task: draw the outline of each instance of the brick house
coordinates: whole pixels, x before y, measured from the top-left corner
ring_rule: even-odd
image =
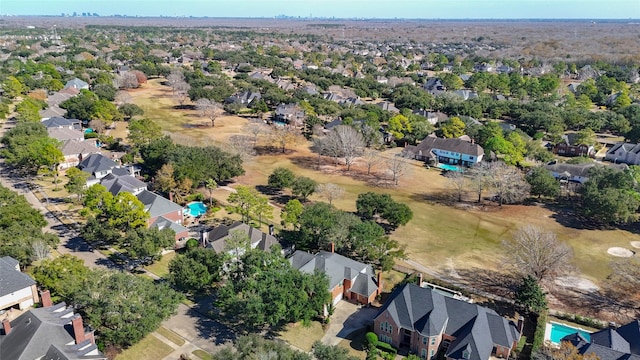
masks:
[[[520,320],[517,325],[487,308],[445,296],[429,288],[422,288],[413,284],[407,284],[394,291],[374,319],[374,331],[378,336],[379,340],[390,344],[398,349],[405,348],[424,359],[433,359],[442,357],[446,359],[487,360],[491,357],[508,358],[511,352],[517,346],[524,319]]]
[[[353,260],[333,252],[321,251],[316,254],[312,254],[298,250],[289,259],[292,266],[302,272],[311,273],[318,271],[325,273],[329,279],[329,289],[332,299],[332,305],[336,305],[340,300],[344,299],[365,305],[370,304],[381,291],[381,280],[379,272],[377,280],[374,277],[373,268],[369,265]]]
[[[561,141],[553,147],[553,152],[559,155],[573,157],[577,156],[592,157],[595,155],[595,151],[594,146],[590,145],[582,144],[575,144],[576,134],[572,133],[563,136]]]

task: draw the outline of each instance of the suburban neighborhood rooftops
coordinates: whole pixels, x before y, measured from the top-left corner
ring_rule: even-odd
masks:
[[[70,140],[64,142],[60,148],[64,156],[67,156],[83,154],[99,153],[100,149],[96,145],[95,141],[84,141]]]
[[[171,229],[177,234],[189,230],[188,228],[182,225],[168,219],[162,216],[159,216],[156,220],[151,226],[152,227],[156,227],[160,230],[166,229],[167,228]]]
[[[144,204],[145,210],[149,212],[150,217],[152,218],[164,215],[176,211],[181,211],[182,207],[175,203],[161,196],[147,190],[144,190],[135,196]]]
[[[77,130],[81,130],[81,121],[76,119],[69,119],[61,117],[52,117],[40,122],[47,128],[74,128]]]
[[[76,140],[80,141],[84,139],[84,132],[75,129],[55,127],[48,127],[47,130],[49,137],[61,141]]]
[[[416,155],[421,154],[425,156],[430,153],[433,149],[436,149],[475,156],[479,156],[484,155],[484,149],[477,144],[462,139],[452,138],[440,138],[429,135],[416,146],[409,146],[403,151]]]
[[[101,171],[106,171],[112,169],[118,165],[115,161],[101,154],[92,154],[80,161],[79,168],[82,170],[89,173],[94,174]]]
[[[11,294],[19,290],[30,287],[36,283],[30,276],[20,271],[19,262],[15,259],[6,255],[5,257],[0,258],[0,297]]]
[[[206,238],[211,248],[215,251],[219,253],[224,251],[226,240],[232,231],[239,231],[244,233],[249,237],[252,248],[257,248],[264,251],[270,249],[272,245],[279,244],[279,241],[272,235],[265,233],[242,222],[236,222],[228,226],[222,225],[217,227],[207,233]]]

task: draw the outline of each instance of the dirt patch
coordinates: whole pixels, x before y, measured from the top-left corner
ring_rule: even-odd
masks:
[[[620,247],[612,247],[607,250],[607,253],[613,256],[620,257],[630,257],[632,256],[636,253],[628,249]]]
[[[632,247],[636,248],[640,248],[640,241],[631,241],[630,244]]]
[[[563,276],[554,280],[555,284],[561,286],[565,288],[571,288],[586,291],[593,292],[591,291],[596,291],[600,288],[596,284],[589,280],[581,277],[575,276]]]

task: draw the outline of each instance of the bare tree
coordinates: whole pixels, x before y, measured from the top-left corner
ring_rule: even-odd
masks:
[[[125,72],[116,76],[116,83],[118,88],[121,89],[130,89],[137,88],[141,85],[139,83],[138,78],[134,73],[130,72]]]
[[[507,241],[503,241],[503,246],[506,254],[504,262],[508,266],[512,267],[513,271],[525,276],[531,275],[539,281],[553,277],[565,271],[569,271],[571,268],[572,251],[570,247],[557,239],[555,234],[533,225],[525,225],[517,230],[511,239]]]
[[[325,141],[323,137],[314,137],[312,141],[312,143],[311,150],[318,154],[316,168],[318,170],[320,169],[321,161],[323,155],[326,155],[326,146]]]
[[[490,163],[482,162],[476,164],[470,168],[468,172],[470,176],[470,186],[473,191],[478,195],[478,203],[482,203],[482,195],[484,191],[490,187],[491,174],[492,170]]]
[[[317,193],[324,197],[328,200],[329,204],[332,204],[332,201],[342,197],[344,193],[344,189],[339,186],[335,184],[329,183],[324,184],[318,184],[316,188],[316,193]]]
[[[223,106],[219,103],[206,98],[201,98],[196,101],[196,107],[200,112],[201,116],[208,118],[211,122],[212,128],[215,124],[215,120],[224,112]]]
[[[622,316],[626,316],[634,318],[640,316],[640,294],[638,290],[640,287],[640,259],[635,257],[616,259],[611,263],[612,273],[605,281],[604,288],[608,299],[614,299]]]
[[[356,158],[361,154],[364,147],[364,141],[361,133],[352,127],[345,125],[338,125],[325,137],[326,145],[326,149],[331,153],[337,155],[335,156],[344,158],[345,164],[347,167],[347,171],[349,171]]]
[[[294,127],[286,126],[274,126],[270,133],[270,139],[284,154],[287,146],[296,144],[301,141],[301,136]]]
[[[176,91],[176,88],[179,83],[185,82],[185,80],[184,73],[179,69],[175,69],[171,71],[171,72],[167,77],[167,82],[174,92]]]
[[[365,148],[363,153],[362,158],[367,168],[367,175],[370,175],[373,168],[374,168],[382,162],[381,152],[370,148]]]
[[[115,103],[118,107],[124,104],[131,103],[133,99],[131,95],[128,92],[124,91],[118,91],[115,98]]]
[[[182,107],[189,97],[188,93],[191,87],[187,82],[183,81],[176,84],[175,83],[173,95],[176,99],[181,107]]]
[[[232,135],[229,139],[226,148],[231,154],[238,155],[244,162],[256,154],[252,145],[252,137],[245,135]]]
[[[407,175],[410,169],[409,165],[406,160],[406,159],[401,156],[394,156],[385,161],[386,167],[389,173],[391,174],[394,185],[398,185],[399,180],[402,176]]]
[[[530,186],[526,180],[523,173],[518,169],[501,162],[495,162],[491,164],[492,171],[491,184],[493,187],[500,206],[504,203],[515,203],[523,200],[530,195],[529,194]]]
[[[43,260],[45,259],[49,256],[50,248],[46,243],[40,240],[36,240],[38,241],[34,241],[31,245],[33,250],[33,256],[35,260]]]
[[[445,176],[447,177],[448,183],[455,191],[457,196],[457,201],[460,202],[462,201],[462,196],[466,188],[467,183],[467,179],[463,171],[449,171]]]
[[[92,129],[97,133],[102,134],[105,129],[105,125],[103,121],[98,119],[94,119],[89,122],[88,126]]]
[[[257,145],[258,138],[261,134],[265,134],[266,133],[268,129],[266,125],[261,121],[250,122],[246,127],[246,132],[250,133],[253,137],[252,139],[253,141],[253,147],[255,148]]]

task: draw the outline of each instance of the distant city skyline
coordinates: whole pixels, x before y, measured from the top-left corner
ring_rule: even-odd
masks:
[[[15,1],[3,0],[0,6],[0,15],[50,15],[94,13],[104,16],[115,15],[138,16],[253,17],[272,17],[283,15],[295,17],[344,18],[371,18],[450,19],[640,19],[640,0],[446,0],[230,0],[110,0],[25,0]]]

